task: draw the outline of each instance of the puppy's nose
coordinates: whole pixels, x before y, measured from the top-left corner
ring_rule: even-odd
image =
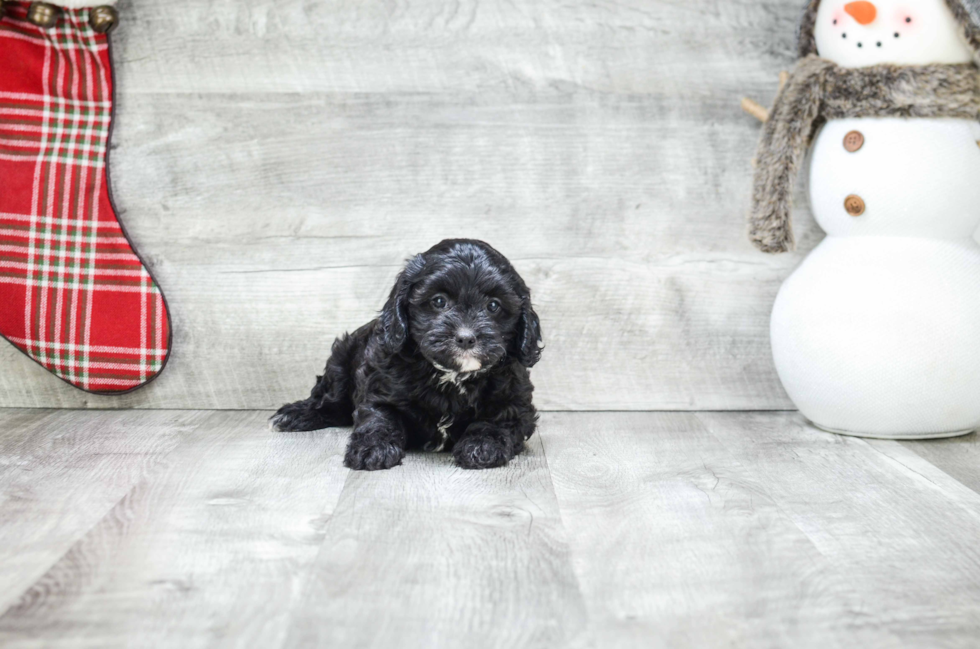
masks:
[[[859,24],[864,25],[869,24],[875,20],[877,12],[876,6],[871,2],[862,0],[848,3],[844,6],[844,10],[856,20]]]
[[[472,349],[476,344],[476,337],[472,330],[464,328],[460,328],[455,335],[455,342],[461,349],[466,350]]]

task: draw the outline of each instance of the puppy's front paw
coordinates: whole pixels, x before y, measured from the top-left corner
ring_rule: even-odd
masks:
[[[453,454],[459,466],[468,469],[481,469],[505,466],[514,455],[505,441],[497,437],[483,436],[472,436],[461,439],[454,447]]]
[[[400,464],[405,454],[404,450],[398,446],[389,442],[380,442],[376,441],[369,444],[364,442],[356,442],[352,440],[348,445],[345,456],[344,463],[348,468],[355,470],[366,470],[370,471],[388,469]]]
[[[296,404],[288,404],[279,409],[269,420],[269,429],[275,432],[295,432],[299,430],[298,422],[302,414],[293,406]]]
[[[270,430],[277,432],[295,432],[315,430],[323,427],[319,418],[309,399],[282,406],[269,420]]]

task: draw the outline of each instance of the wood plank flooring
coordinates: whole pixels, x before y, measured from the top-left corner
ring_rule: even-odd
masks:
[[[980,477],[976,437],[925,442],[868,441],[822,433],[792,412],[547,413],[525,453],[504,469],[472,473],[456,468],[447,454],[409,454],[402,466],[380,473],[349,472],[340,464],[347,430],[284,435],[267,431],[265,411],[68,411],[0,409],[0,646],[7,647],[559,647],[975,647],[980,636]]]

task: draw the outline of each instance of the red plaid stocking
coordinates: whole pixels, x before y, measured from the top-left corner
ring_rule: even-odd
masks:
[[[66,382],[90,392],[119,393],[144,385],[162,370],[170,350],[169,316],[161,292],[132,247],[117,219],[110,197],[106,161],[112,115],[113,81],[107,36],[92,29],[89,8],[63,9],[41,5],[28,16],[30,2],[4,2],[0,25],[0,335]]]

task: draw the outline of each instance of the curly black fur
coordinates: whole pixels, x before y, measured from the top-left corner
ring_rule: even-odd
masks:
[[[344,460],[351,469],[384,470],[400,463],[407,449],[416,448],[432,451],[452,450],[457,463],[464,468],[486,468],[504,465],[523,449],[525,440],[533,434],[537,420],[528,370],[541,356],[541,326],[530,300],[530,291],[508,260],[486,243],[472,240],[446,240],[409,260],[399,276],[379,317],[335,341],[323,376],[319,376],[309,398],[283,406],[270,420],[274,429],[281,431],[307,431],[333,426],[354,426]]]

